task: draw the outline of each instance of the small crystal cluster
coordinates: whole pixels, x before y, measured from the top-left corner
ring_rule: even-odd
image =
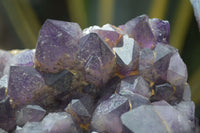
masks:
[[[141,15],[129,21],[125,24],[117,27],[107,24],[101,27],[94,26],[81,30],[80,26],[76,23],[53,20],[47,19],[40,30],[36,50],[10,51],[0,51],[0,128],[0,132],[33,133],[118,133],[190,133],[195,132],[194,104],[191,100],[190,88],[187,82],[187,68],[180,56],[177,49],[169,45],[169,39],[170,29],[169,22],[154,18],[150,19],[145,15]]]

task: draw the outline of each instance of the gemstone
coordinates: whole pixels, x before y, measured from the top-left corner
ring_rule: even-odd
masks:
[[[22,127],[22,126],[28,122],[37,122],[41,121],[44,116],[45,116],[46,112],[46,110],[45,110],[39,106],[37,105],[28,105],[26,106],[20,110],[16,112],[16,121],[17,125]]]
[[[170,101],[170,100],[174,93],[174,89],[169,83],[165,83],[163,84],[155,85],[155,90],[154,88],[155,92],[155,96],[154,94],[152,97],[153,102],[154,100],[158,101],[156,100],[160,101],[161,100]]]
[[[41,128],[41,123],[39,122],[28,122],[22,127],[24,128],[16,130],[17,133],[44,133],[42,127]]]
[[[181,58],[178,52],[176,52],[170,59],[169,66],[167,72],[167,81],[168,81],[172,84],[176,86],[186,83],[188,75],[187,74],[187,68],[185,64]]]
[[[139,45],[133,38],[129,38],[128,35],[124,35],[123,38],[123,43],[122,47],[114,47],[113,50],[115,51],[116,57],[116,61],[119,71],[122,75],[127,75],[132,72],[132,71],[137,70],[139,57],[140,46]]]
[[[65,112],[60,112],[56,113],[50,113],[42,120],[41,125],[44,132],[55,133],[79,133],[80,131],[80,129],[78,128],[71,115]]]
[[[150,26],[149,23],[149,19],[147,15],[143,15],[139,16],[129,21],[125,24],[125,33],[126,33],[131,37],[135,39],[143,48],[149,48],[153,47],[153,46],[155,43],[155,39]]]
[[[133,76],[125,78],[121,81],[119,92],[119,94],[126,93],[132,94],[130,93],[136,93],[148,98],[151,96],[151,91],[150,91],[148,82],[144,80],[141,76],[135,77],[136,76]]]
[[[41,69],[42,71],[55,73],[60,71],[64,69],[65,65],[68,68],[74,67],[74,63],[76,62],[76,58],[78,50],[78,44],[77,46],[78,41],[81,36],[81,31],[80,26],[76,23],[67,22],[48,19],[47,19],[43,25],[40,31],[37,44],[35,56],[36,58],[35,65]]]
[[[110,24],[103,25],[102,27],[94,26],[81,30],[80,26],[76,23],[47,19],[40,30],[36,49],[17,50],[7,51],[0,50],[0,91],[0,133],[1,129],[7,132],[24,133],[103,133],[126,133],[149,132],[158,133],[163,132],[170,133],[191,133],[198,132],[198,128],[195,116],[195,105],[191,100],[191,93],[189,84],[187,82],[187,68],[180,56],[177,49],[169,45],[169,22],[155,18],[149,19],[147,15],[141,15],[129,21],[125,24],[117,27]]]
[[[145,48],[140,51],[139,64],[139,72],[141,76],[145,79],[149,81],[154,81],[155,77],[153,76],[157,76],[155,74],[155,70],[153,66],[154,64],[154,54],[152,50],[147,48]]]
[[[4,76],[0,78],[0,101],[4,99],[6,96],[6,89],[8,86],[8,77],[9,76],[5,75]]]
[[[4,99],[0,101],[0,128],[4,129],[2,130],[10,131],[14,129],[16,125],[14,113],[14,109],[12,108],[10,103],[9,101],[9,97],[8,97],[4,98]]]
[[[128,99],[124,97],[117,94],[113,94],[110,98],[100,103],[96,108],[93,114],[92,120],[91,123],[92,129],[94,129],[94,131],[101,132],[110,132],[121,133],[122,131],[122,125],[120,119],[120,115],[129,110],[129,108]]]
[[[153,34],[156,40],[156,42],[167,44],[169,44],[169,43],[170,27],[169,22],[164,20],[156,19],[158,18],[152,18],[154,19],[149,19],[149,23],[151,27]]]
[[[79,59],[83,65],[86,73],[85,77],[87,82],[92,83],[98,85],[106,83],[111,75],[113,71],[114,65],[115,67],[114,57],[115,57],[111,49],[108,45],[108,44],[103,41],[99,36],[99,35],[95,33],[91,33],[87,35],[80,39],[79,43],[80,51],[78,55]]]
[[[11,66],[10,69],[9,81],[8,86],[8,94],[13,101],[16,106],[20,106],[30,104],[36,102],[35,95],[40,92],[42,87],[44,87],[45,84],[43,78],[40,74],[35,68],[28,66]]]

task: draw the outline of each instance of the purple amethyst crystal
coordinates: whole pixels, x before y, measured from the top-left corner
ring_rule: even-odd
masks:
[[[185,64],[181,58],[178,52],[176,53],[172,56],[170,60],[169,65],[167,72],[167,80],[172,84],[176,86],[181,85],[187,82],[187,76],[188,78],[187,72],[187,68]]]
[[[53,20],[47,19],[49,20],[46,20],[40,31],[37,44],[35,58],[36,56],[36,63],[35,65],[41,69],[43,71],[56,73],[57,72],[64,69],[65,67],[69,68],[74,67],[74,63],[76,62],[76,58],[78,50],[78,44],[77,46],[78,41],[81,36],[81,31],[80,26],[76,23],[75,23]]]
[[[8,94],[13,101],[14,104],[18,106],[34,103],[36,100],[35,98],[38,92],[39,94],[45,84],[43,78],[40,74],[35,68],[28,66],[11,66],[10,69],[9,81],[8,86]]]
[[[80,51],[78,55],[78,57],[84,67],[85,75],[85,80],[91,83],[98,85],[106,83],[111,75],[113,71],[114,67],[114,61],[115,57],[111,49],[106,42],[105,42],[100,38],[98,34],[94,33],[91,33],[87,35],[80,39],[79,43]]]
[[[191,93],[189,85],[187,82],[187,68],[180,56],[177,49],[169,45],[169,22],[158,19],[150,19],[145,15],[141,15],[118,27],[108,24],[101,26],[92,26],[82,31],[79,25],[75,23],[47,19],[40,31],[37,44],[36,50],[12,51],[0,51],[0,92],[0,129],[10,132],[21,133],[125,133],[145,133],[149,132],[158,133],[194,133],[197,129],[195,126],[194,104],[191,100]]]
[[[138,132],[142,133],[145,132],[152,132],[156,133],[165,132],[180,133],[184,133],[193,132],[192,125],[192,123],[188,121],[187,117],[186,117],[180,112],[164,101],[162,101],[158,102],[152,103],[152,106],[148,105],[144,105],[134,109],[128,112],[123,114],[121,117],[122,122],[124,127],[125,132],[131,132],[129,133]]]
[[[14,110],[11,106],[10,101],[9,103],[9,98],[7,97],[2,100],[0,100],[0,128],[1,128],[7,131],[10,131],[14,129],[16,125],[14,113]]]
[[[60,112],[58,113],[50,113],[42,120],[41,124],[43,132],[48,133],[80,133],[80,129],[79,129],[74,121],[73,117],[69,114],[65,112]]]
[[[154,57],[155,59],[153,51],[150,49],[145,48],[141,50],[139,61],[139,69],[138,67],[140,75],[147,80],[152,81],[154,80],[156,75],[155,74],[155,70],[153,66],[154,62]]]
[[[167,44],[169,44],[169,38],[170,30],[170,26],[168,21],[161,20],[156,18],[152,18],[154,19],[149,19],[149,23],[151,27],[153,33],[156,40],[156,42]]]
[[[141,76],[135,77],[136,76],[133,76],[125,78],[121,81],[120,85],[119,94],[125,93],[125,92],[130,94],[132,93],[136,93],[145,97],[149,98],[151,94],[151,91],[150,91],[148,82],[144,80]]]
[[[148,16],[144,15],[140,15],[142,16],[139,16],[129,21],[125,24],[125,33],[126,33],[131,37],[135,39],[141,46],[145,48],[149,48],[153,47],[153,46],[155,43],[155,39],[150,26],[149,24],[149,20]]]
[[[18,126],[23,126],[25,123],[30,122],[37,122],[41,121],[44,116],[45,116],[46,112],[44,109],[39,106],[35,105],[27,105],[27,106],[18,111],[17,110],[16,117],[16,122]]]
[[[158,43],[155,48],[154,51],[155,55],[154,66],[155,69],[157,74],[158,74],[161,79],[166,80],[167,78],[167,70],[169,65],[170,59],[172,55],[176,50],[171,48],[170,46],[166,46],[162,44]]]
[[[92,129],[94,129],[94,131],[101,132],[110,132],[121,133],[122,131],[122,125],[120,119],[120,115],[129,110],[129,108],[128,99],[124,97],[117,94],[113,94],[109,99],[102,102],[98,105],[93,114],[93,115],[91,123]]]
[[[32,50],[28,50],[18,51],[20,52],[16,54],[11,58],[10,59],[6,65],[4,69],[4,74],[9,74],[10,65],[11,66],[34,66],[34,61],[35,51],[34,49]]]

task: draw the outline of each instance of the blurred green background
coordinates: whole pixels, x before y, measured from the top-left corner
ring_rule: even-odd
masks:
[[[120,0],[0,0],[0,49],[14,49],[35,48],[40,27],[44,22],[48,18],[75,22],[79,23],[82,28],[85,28],[91,25],[98,25],[102,26],[103,24],[110,23],[116,25],[123,24],[130,19],[142,14],[147,14],[150,18],[157,17],[155,18],[165,19],[170,22],[171,28],[170,44],[179,49],[179,51],[184,61],[187,65],[189,74],[189,81],[192,91],[192,99],[196,105],[196,116],[200,118],[200,47],[200,33],[194,16],[192,7],[189,0]]]

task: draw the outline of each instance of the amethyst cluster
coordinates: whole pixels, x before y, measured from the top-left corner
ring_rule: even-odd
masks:
[[[169,39],[170,29],[169,22],[154,18],[150,19],[145,15],[141,15],[118,27],[108,24],[101,27],[97,26],[92,26],[81,31],[80,26],[76,23],[47,19],[40,30],[36,50],[10,51],[0,51],[0,128],[0,132],[31,133],[148,133],[190,133],[195,132],[195,121],[194,112],[195,106],[191,99],[190,87],[187,81],[187,68],[180,56],[177,49],[169,45]]]

